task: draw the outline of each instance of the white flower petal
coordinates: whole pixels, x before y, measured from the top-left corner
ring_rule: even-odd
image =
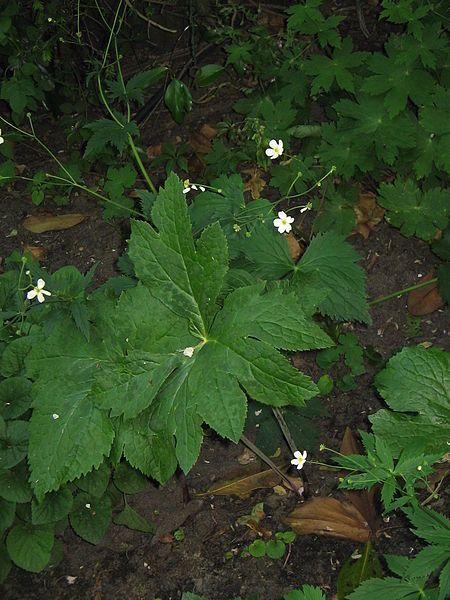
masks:
[[[27,295],[27,299],[30,300],[34,299],[37,296],[38,292],[33,288],[32,290],[28,291]]]
[[[37,286],[35,287],[41,288],[41,289],[45,287],[45,282],[41,277],[37,282]]]

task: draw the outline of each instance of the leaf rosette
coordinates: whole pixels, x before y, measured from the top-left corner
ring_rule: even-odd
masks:
[[[179,464],[186,473],[197,460],[203,438],[202,425],[204,421],[222,436],[237,443],[243,431],[247,409],[247,395],[264,404],[275,406],[300,406],[319,392],[311,379],[294,368],[280,350],[304,350],[324,348],[333,344],[307,310],[303,311],[296,294],[274,284],[268,286],[263,282],[235,289],[221,301],[228,260],[226,237],[218,223],[209,225],[195,242],[180,180],[173,174],[160,192],[152,210],[153,226],[143,221],[133,221],[129,252],[139,282],[134,288],[124,291],[117,303],[104,290],[93,294],[90,304],[91,334],[89,343],[69,320],[54,330],[46,340],[33,348],[27,360],[28,375],[35,380],[29,454],[32,487],[38,498],[98,466],[109,454],[117,463],[123,454],[132,466],[161,482],[167,481]]]

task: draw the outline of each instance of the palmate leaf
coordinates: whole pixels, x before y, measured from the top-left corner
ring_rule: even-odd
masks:
[[[314,238],[296,267],[292,283],[293,287],[301,298],[303,288],[314,283],[328,292],[327,298],[319,303],[319,310],[322,314],[342,320],[357,320],[367,323],[371,323],[365,291],[365,273],[356,263],[361,259],[356,251],[346,242],[342,236],[329,232]]]
[[[133,121],[120,124],[110,119],[100,119],[84,126],[93,133],[87,143],[84,158],[103,151],[107,145],[114,146],[121,154],[128,142],[128,136],[138,135],[138,128],[135,122]]]
[[[357,103],[347,99],[336,102],[334,107],[340,117],[345,117],[348,130],[353,134],[350,139],[364,139],[366,143],[366,150],[375,150],[375,154],[378,159],[390,165],[394,162],[398,156],[400,148],[414,148],[416,141],[416,123],[412,115],[406,112],[393,116],[389,115],[386,107],[380,102],[378,98],[359,94]]]
[[[307,74],[315,76],[311,85],[311,94],[314,95],[318,93],[322,90],[326,92],[330,90],[335,81],[339,88],[354,93],[355,91],[353,70],[362,65],[366,58],[367,53],[353,51],[352,39],[348,37],[343,40],[341,48],[335,48],[331,59],[324,55],[313,55],[305,64],[304,69]]]
[[[362,91],[374,96],[384,95],[384,104],[390,117],[394,117],[406,108],[408,99],[412,100],[418,106],[426,103],[437,84],[427,70],[411,65],[400,64],[394,56],[385,56],[378,52],[372,55],[368,62],[369,69],[374,74],[366,78],[362,86]]]
[[[386,221],[399,228],[402,233],[407,236],[415,235],[426,241],[431,241],[435,236],[437,228],[442,229],[446,228],[450,214],[450,206],[448,190],[433,188],[423,193],[411,179],[403,181],[398,179],[392,184],[381,184],[378,202],[387,210]]]

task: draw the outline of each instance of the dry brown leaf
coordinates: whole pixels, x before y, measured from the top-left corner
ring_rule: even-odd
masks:
[[[373,534],[377,531],[379,524],[379,516],[376,508],[375,499],[378,491],[375,485],[370,490],[343,490],[346,497],[364,518]],[[350,428],[346,427],[340,449],[340,453],[346,456],[361,453],[359,445]],[[342,476],[346,475],[347,471],[341,471]]]
[[[371,531],[369,525],[359,511],[350,503],[327,497],[321,497],[312,499],[297,507],[288,517],[283,520],[293,531],[301,535],[316,534],[351,540],[362,543],[368,542],[371,536]]]
[[[417,289],[409,293],[407,301],[408,311],[415,316],[420,316],[430,314],[444,305],[444,301],[439,292],[437,282],[435,282],[425,287]],[[428,281],[434,277],[434,272],[432,270],[423,277],[421,281],[424,282]]]
[[[45,259],[46,250],[42,247],[29,245],[24,245],[23,249],[24,253],[30,253],[33,258],[39,261],[41,261]]]
[[[243,499],[248,498],[253,490],[264,488],[272,488],[282,482],[281,477],[275,473],[271,468],[257,473],[247,474],[237,478],[216,483],[209,488],[205,492],[201,492],[194,494],[198,497],[210,495],[235,495]]]
[[[257,458],[256,454],[249,449],[249,448],[245,447],[243,451],[239,456],[237,460],[238,460],[238,463],[242,465],[246,465],[255,462]]]
[[[290,254],[294,262],[297,262],[304,252],[305,248],[299,243],[291,231],[287,236],[286,235]]]
[[[217,136],[218,132],[218,128],[215,126],[211,124],[206,123],[202,125],[200,129],[200,133],[205,137],[210,140]]]
[[[34,233],[42,233],[48,231],[64,230],[72,227],[80,223],[88,216],[80,213],[71,213],[73,214],[51,215],[52,214],[47,215],[31,216],[25,219],[22,224],[25,229]]]
[[[200,132],[191,132],[189,139],[189,144],[195,152],[202,155],[207,154],[212,150],[212,146],[210,138],[209,138]]]
[[[257,169],[247,169],[242,172],[250,175],[250,179],[245,183],[244,187],[244,191],[250,191],[252,199],[255,200],[260,198],[260,194],[266,185],[265,180],[261,176],[261,172]]]
[[[352,233],[358,233],[365,239],[367,239],[372,229],[381,222],[384,216],[384,209],[379,206],[376,202],[376,196],[371,192],[360,192],[357,203],[354,208],[357,222],[355,227]]]
[[[146,150],[147,156],[149,160],[152,160],[162,154],[162,143],[160,143],[160,144],[148,146]]]

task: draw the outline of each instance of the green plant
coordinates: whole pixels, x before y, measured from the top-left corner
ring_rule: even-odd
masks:
[[[277,532],[275,535],[275,539],[266,541],[260,539],[256,540],[249,545],[246,550],[250,555],[256,558],[267,556],[272,559],[277,560],[283,558],[286,552],[287,546],[293,543],[296,537],[295,533],[291,531],[286,531],[284,532]]]

